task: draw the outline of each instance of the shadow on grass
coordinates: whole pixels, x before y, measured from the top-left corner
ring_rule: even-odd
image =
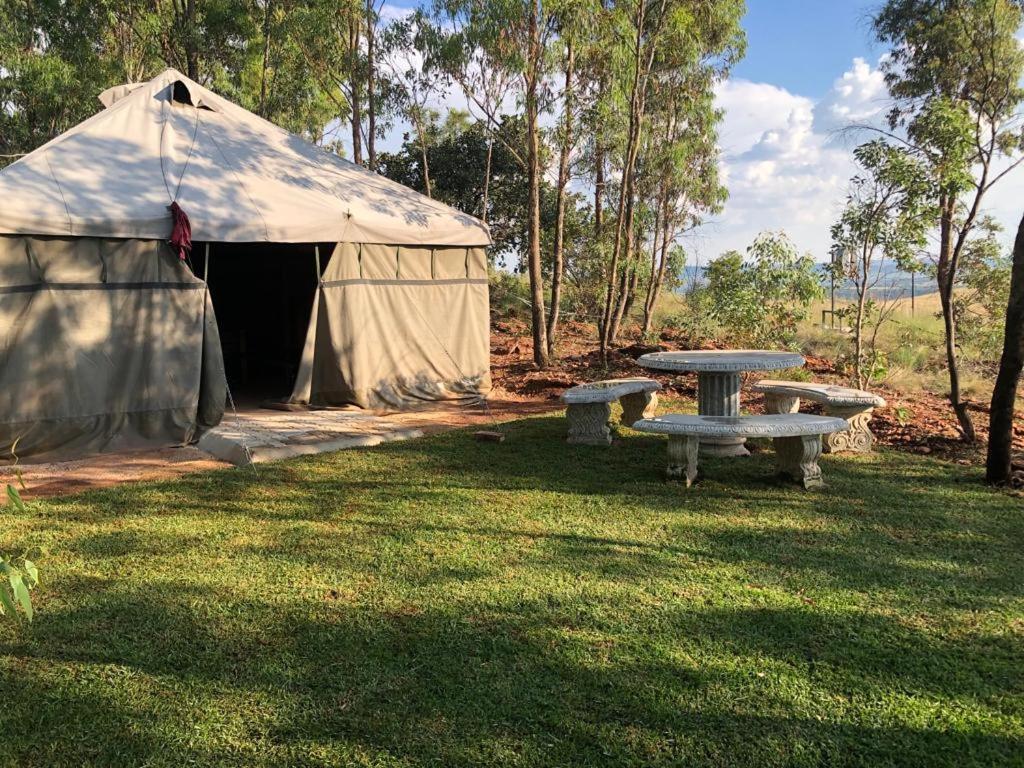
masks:
[[[878,616],[815,615],[811,610],[695,609],[648,616],[633,627],[608,627],[604,607],[554,604],[547,600],[520,600],[514,606],[456,605],[427,609],[411,603],[381,610],[364,608],[275,611],[264,603],[236,601],[229,595],[202,595],[169,583],[138,592],[99,590],[77,607],[53,613],[12,665],[0,666],[7,701],[33,702],[6,722],[8,734],[30,726],[34,742],[8,755],[31,764],[38,743],[55,758],[50,764],[164,764],[212,760],[220,764],[289,764],[307,748],[307,757],[349,754],[388,756],[397,764],[479,765],[505,761],[542,765],[675,765],[688,761],[743,765],[807,764],[934,765],[955,757],[958,764],[996,764],[1013,758],[1024,744],[986,720],[1001,698],[1021,688],[1021,674],[1005,637],[946,641]],[[891,713],[866,724],[841,712],[848,700],[884,691],[927,700],[973,700],[977,717],[958,720],[955,710],[937,716],[930,727],[897,725]],[[245,748],[228,750],[229,734],[187,739],[192,725],[206,731],[221,696],[259,706],[265,726]],[[805,698],[807,679],[833,708]],[[199,600],[221,607],[219,622],[197,606]]]
[[[546,543],[554,563],[625,578],[671,577],[689,564],[679,558],[704,559],[745,566],[810,572],[823,583],[855,590],[901,589],[916,597],[934,597],[938,588],[954,601],[966,589],[982,598],[1024,593],[1024,570],[1007,566],[1024,546],[1024,529],[1009,499],[970,482],[971,475],[960,467],[891,453],[867,457],[832,456],[822,459],[830,488],[810,493],[772,478],[772,452],[763,449],[747,460],[706,460],[706,479],[692,490],[662,482],[664,440],[628,434],[610,449],[564,445],[564,419],[549,416],[505,424],[506,444],[476,443],[467,431],[260,467],[258,477],[242,470],[207,473],[149,487],[149,492],[109,491],[53,502],[59,516],[86,522],[173,514],[213,520],[237,518],[268,523],[293,522],[299,539],[251,545],[252,554],[272,556],[310,565],[345,566],[346,552],[325,545],[318,532],[300,529],[309,522],[375,529],[375,535],[402,544],[436,533],[493,538],[533,538]],[[112,549],[122,555],[166,551],[167,541],[135,542],[131,532],[116,532],[79,545],[83,554],[95,556]],[[661,522],[670,540],[653,541],[601,535],[601,523],[620,523],[631,518]],[[554,518],[544,529],[522,530],[516,523],[521,502]],[[397,504],[419,509],[459,509],[456,522],[393,514]],[[472,520],[503,504],[509,507],[508,526]],[[572,514],[559,515],[566,497],[579,506]]]

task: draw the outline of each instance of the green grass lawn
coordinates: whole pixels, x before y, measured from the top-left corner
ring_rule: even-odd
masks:
[[[1019,501],[983,488],[979,470],[896,453],[822,459],[829,490],[810,493],[771,481],[772,453],[762,450],[749,459],[705,461],[706,478],[692,490],[661,482],[666,446],[656,437],[628,434],[610,450],[564,445],[564,419],[544,416],[511,423],[505,444],[476,443],[467,431],[261,467],[259,471],[225,471],[35,503],[24,516],[3,511],[0,550],[44,546],[34,624],[0,623],[0,766],[363,765],[367,766],[990,765],[1024,764],[1024,510]]]

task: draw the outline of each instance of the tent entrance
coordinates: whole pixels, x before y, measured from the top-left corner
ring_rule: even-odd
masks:
[[[221,339],[226,377],[236,404],[252,407],[269,400],[283,400],[290,396],[299,367],[317,285],[314,244],[241,244],[211,243],[207,279]],[[196,273],[201,275],[204,268],[204,244],[196,244],[191,255]],[[329,248],[320,247],[321,261],[331,252]]]

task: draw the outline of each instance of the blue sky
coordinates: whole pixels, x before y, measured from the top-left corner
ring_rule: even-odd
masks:
[[[860,0],[748,0],[747,13],[743,22],[748,41],[747,55],[734,69],[734,76],[743,79],[773,83],[794,92],[817,98],[824,96],[838,73],[844,71],[855,57],[876,58],[880,50],[872,41],[870,26],[871,12],[879,3]]]

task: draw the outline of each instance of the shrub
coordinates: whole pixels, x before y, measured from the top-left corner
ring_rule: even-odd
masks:
[[[717,322],[726,340],[732,345],[764,347],[792,347],[795,343],[798,324],[807,318],[811,303],[824,296],[821,274],[810,255],[799,255],[791,241],[782,233],[761,233],[748,250],[748,259],[735,251],[729,252],[709,263],[706,274],[707,309]]]

